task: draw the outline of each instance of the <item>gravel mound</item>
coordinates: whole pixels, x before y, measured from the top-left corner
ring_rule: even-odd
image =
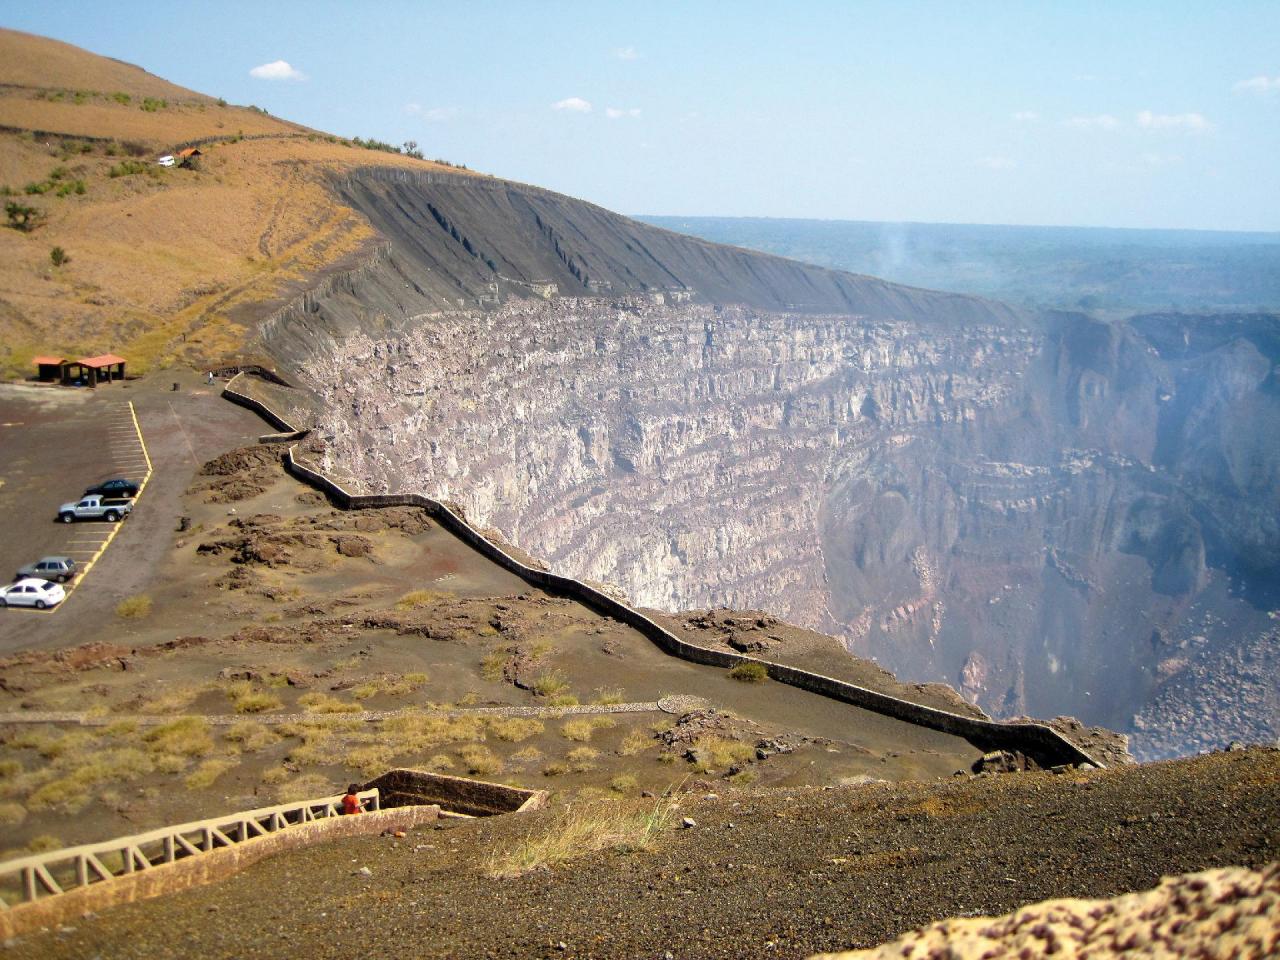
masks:
[[[1248,960],[1280,955],[1280,863],[1272,863],[1260,871],[1226,868],[1165,878],[1154,890],[1102,900],[1061,899],[1039,903],[999,918],[957,918],[934,924],[876,948],[816,956],[811,960],[924,960],[928,958],[999,960],[1033,956],[1090,957],[1096,960],[1131,955]]]

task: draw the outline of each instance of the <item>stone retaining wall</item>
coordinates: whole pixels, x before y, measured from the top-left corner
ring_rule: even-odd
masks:
[[[332,817],[299,825],[176,861],[71,890],[66,893],[0,910],[0,940],[61,924],[80,917],[86,913],[169,894],[224,879],[251,864],[278,853],[346,837],[377,835],[386,830],[407,829],[437,820],[441,811],[435,804],[374,811],[354,816]]]
[[[574,599],[637,630],[669,654],[699,664],[727,668],[750,661],[763,665],[771,679],[910,723],[960,736],[985,750],[1020,751],[1045,767],[1067,764],[1104,765],[1048,725],[1028,722],[1007,723],[975,718],[922,705],[827,676],[741,654],[710,649],[687,642],[633,608],[580,581],[528,566],[512,557],[441,502],[419,494],[354,495],[324,475],[297,460],[291,446],[283,460],[290,474],[325,493],[334,503],[344,509],[366,509],[413,505],[427,511],[440,525],[487,558],[540,589]]]
[[[362,790],[379,789],[384,808],[396,808],[401,805],[435,804],[445,810],[475,816],[487,816],[538,809],[546,804],[547,792],[517,788],[507,785],[411,769],[396,769],[383,774],[362,786]]]
[[[239,370],[222,390],[222,397],[257,414],[280,431],[280,433],[258,436],[258,443],[292,443],[305,437],[311,431],[297,428],[264,402],[236,388],[236,381],[245,376],[246,370]],[[275,376],[271,376],[272,381],[288,386],[284,381]],[[261,373],[261,368],[255,368],[252,372]]]

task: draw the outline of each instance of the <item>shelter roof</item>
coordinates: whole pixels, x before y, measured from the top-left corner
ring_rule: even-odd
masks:
[[[57,356],[42,356],[33,356],[32,363],[36,365],[60,365],[66,362],[64,358]]]
[[[78,361],[81,365],[92,368],[99,368],[112,365],[126,363],[125,358],[112,354],[105,354],[103,355],[86,358],[82,358]]]

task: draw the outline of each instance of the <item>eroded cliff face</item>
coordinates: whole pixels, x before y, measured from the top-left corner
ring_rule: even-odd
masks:
[[[740,307],[662,305],[636,298],[515,301],[489,311],[407,317],[396,335],[351,335],[309,361],[309,373],[325,400],[329,466],[372,490],[417,488],[463,505],[473,520],[490,525],[563,572],[616,585],[636,603],[671,610],[719,605],[759,608],[832,634],[906,678],[946,680],[996,715],[1069,713],[1135,734],[1135,753],[1149,757],[1277,733],[1275,634],[1269,634],[1280,530],[1274,318],[1241,318],[1210,336],[1177,335],[1169,317],[1113,327],[1070,315],[1036,323],[779,313]]]

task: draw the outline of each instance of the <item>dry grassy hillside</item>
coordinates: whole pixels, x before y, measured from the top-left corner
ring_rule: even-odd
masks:
[[[429,170],[436,164],[386,152],[372,153],[349,142],[178,87],[135,67],[48,39],[0,29],[0,189],[7,211],[0,234],[0,373],[29,375],[31,357],[38,353],[80,354],[110,350],[127,356],[137,370],[178,361],[200,366],[237,356],[250,324],[314,274],[357,253],[375,234],[362,215],[335,201],[326,184],[332,173],[372,161]],[[209,139],[195,169],[159,168],[154,159],[183,142]],[[35,226],[21,229],[29,215]]]

